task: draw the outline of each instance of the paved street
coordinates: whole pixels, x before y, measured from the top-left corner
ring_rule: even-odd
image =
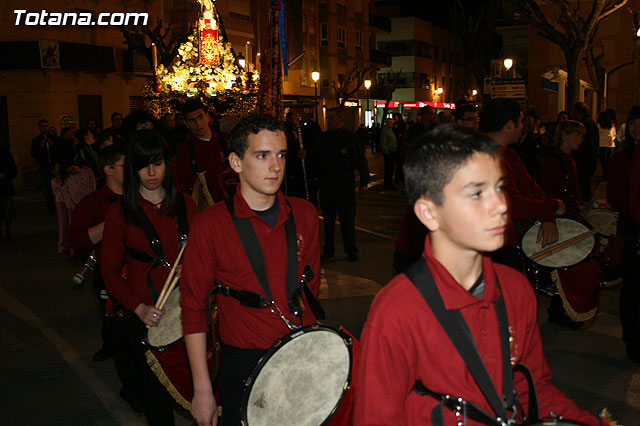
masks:
[[[100,319],[90,286],[86,284],[80,292],[73,289],[71,277],[81,269],[81,264],[56,254],[56,218],[45,214],[44,202],[35,190],[25,190],[16,197],[19,217],[15,226],[14,243],[0,242],[0,266],[3,272],[0,287],[0,396],[2,410],[0,424],[34,426],[145,425],[144,417],[136,414],[118,397],[118,381],[111,361],[96,363],[90,359],[99,346]],[[617,315],[619,286],[603,290],[600,314],[585,330],[573,331],[546,323],[546,298],[540,297],[540,324],[545,350],[557,385],[585,408],[595,412],[607,405],[619,422],[627,426],[640,424],[640,367],[626,359]],[[399,227],[406,200],[401,192],[384,192],[381,183],[382,160],[379,153],[375,158],[368,153],[371,169],[376,175],[370,191],[358,194],[357,237],[361,260],[355,264],[346,261],[338,231],[335,259],[323,265],[321,296],[328,313],[330,326],[342,324],[359,335],[373,296],[392,276],[393,241]],[[177,409],[179,426],[192,424],[187,413]],[[601,185],[596,193],[602,196],[604,189]]]

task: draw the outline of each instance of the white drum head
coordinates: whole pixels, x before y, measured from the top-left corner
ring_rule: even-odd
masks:
[[[156,326],[150,327],[147,331],[147,343],[154,348],[162,348],[178,341],[183,335],[181,319],[180,296],[179,288],[175,287],[164,306],[165,313],[158,322]]]
[[[264,355],[269,359],[262,359],[247,383],[243,412],[247,426],[319,426],[334,412],[348,386],[350,375],[350,352],[342,337],[336,331],[323,327],[304,329],[290,335],[291,340],[286,341],[270,355]]]
[[[584,233],[590,231],[586,225],[576,220],[568,218],[557,218],[556,223],[558,227],[559,239],[556,243],[542,247],[541,242],[536,244],[536,240],[540,226],[540,222],[537,222],[528,229],[522,239],[521,247],[525,255],[530,258],[535,254],[554,246],[573,237]],[[588,257],[595,247],[595,240],[594,236],[590,236],[573,245],[540,260],[537,263],[543,266],[554,268],[568,267],[579,263]]]
[[[612,235],[616,235],[617,229],[618,214],[612,210],[604,209],[594,209],[585,215],[585,218],[588,223],[595,228],[600,228],[600,234],[607,236]]]

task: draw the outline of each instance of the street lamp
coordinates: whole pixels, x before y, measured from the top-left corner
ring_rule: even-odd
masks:
[[[473,89],[472,92],[472,96],[476,96],[478,92],[476,89]]]
[[[243,69],[244,69],[246,64],[246,60],[242,53],[239,53],[237,61],[238,61],[238,65]]]
[[[506,70],[510,70],[513,65],[513,60],[511,58],[508,58],[504,59],[504,66]]]
[[[318,70],[314,70],[311,74],[312,79],[314,82],[314,96],[315,114],[315,118],[316,124],[318,121],[318,115],[317,94],[317,82],[319,81],[320,75],[319,71]]]
[[[369,90],[371,86],[372,82],[368,79],[364,81],[364,85],[366,89],[367,99],[367,101],[365,113],[365,127],[366,125],[366,114],[369,110]]]

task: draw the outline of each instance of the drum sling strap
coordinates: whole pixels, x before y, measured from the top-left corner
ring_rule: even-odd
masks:
[[[195,176],[197,177],[200,172],[200,169],[198,164],[193,141],[190,137],[187,137],[186,142],[189,153],[190,159],[190,163]]]
[[[447,310],[424,258],[420,258],[405,273],[418,289],[456,348],[474,379],[496,415],[492,416],[471,402],[447,395],[440,394],[430,391],[418,380],[412,389],[422,395],[429,395],[441,401],[434,407],[431,414],[431,420],[434,425],[440,426],[444,425],[443,406],[457,413],[462,413],[472,419],[489,425],[500,426],[512,424],[505,410],[513,408],[515,417],[515,405],[516,397],[513,385],[513,372],[510,365],[510,352],[508,322],[504,300],[502,294],[494,304],[497,316],[500,331],[502,354],[504,398],[501,400],[490,377],[485,365],[480,356],[468,326],[459,310]],[[496,282],[501,294],[502,292],[496,275]]]
[[[264,256],[258,239],[250,219],[235,216],[233,197],[225,201],[252,268],[261,286],[265,296],[246,290],[236,290],[217,282],[217,292],[237,299],[245,306],[257,308],[265,308],[270,307],[273,299],[267,276]],[[304,308],[304,303],[300,291],[304,292],[307,302],[315,317],[320,320],[325,320],[325,313],[322,307],[306,283],[314,277],[310,266],[306,265],[298,286],[297,274],[298,262],[296,227],[292,208],[287,200],[290,211],[289,217],[285,223],[285,232],[287,244],[287,264],[286,287],[290,312],[297,315],[301,314]]]
[[[155,256],[153,256],[148,253],[140,251],[127,247],[127,253],[133,258],[141,262],[153,264],[147,275],[147,285],[149,293],[154,303],[156,302],[159,295],[157,291],[151,275],[152,270],[159,266],[170,266],[165,257],[164,249],[159,236],[151,221],[142,208],[142,222],[141,227],[145,235],[150,243]],[[178,224],[178,233],[179,247],[181,248],[186,241],[189,229],[186,214],[186,205],[182,193],[178,193],[177,202],[182,204],[180,210],[182,214],[178,215],[176,219]]]

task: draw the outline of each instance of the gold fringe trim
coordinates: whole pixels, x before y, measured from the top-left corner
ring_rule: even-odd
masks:
[[[601,417],[607,420],[610,426],[624,426],[612,419],[611,414],[608,409],[607,407],[603,408],[600,414]]]
[[[599,308],[597,306],[591,310],[584,313],[579,313],[574,310],[567,299],[558,275],[557,270],[554,270],[551,274],[552,279],[556,286],[564,308],[568,315],[573,321],[582,322],[587,321],[593,318],[596,314]]]
[[[185,399],[179,392],[171,382],[166,374],[162,368],[161,364],[152,352],[149,350],[145,352],[146,360],[152,371],[155,374],[159,381],[167,390],[177,403],[187,410],[190,410],[191,406],[190,402]]]

